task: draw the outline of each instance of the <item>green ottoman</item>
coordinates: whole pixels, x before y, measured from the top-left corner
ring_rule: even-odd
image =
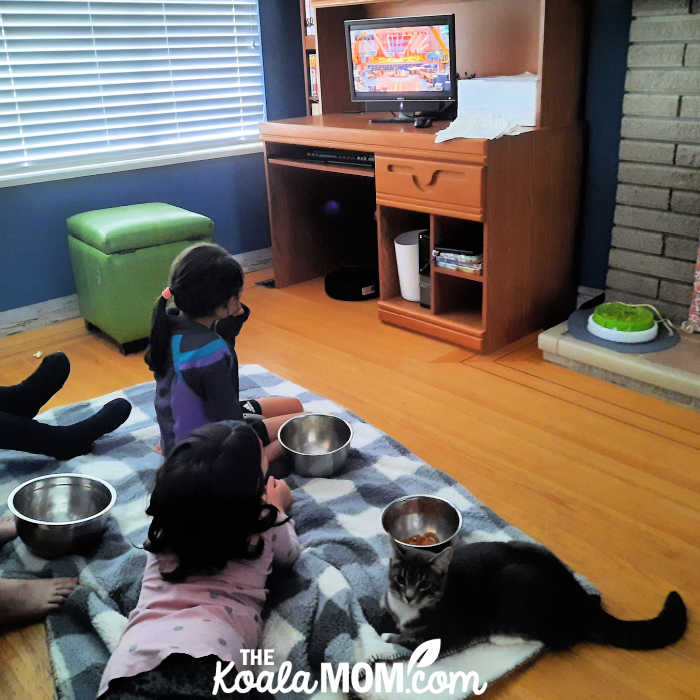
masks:
[[[180,251],[194,243],[213,240],[214,224],[208,217],[163,203],[146,203],[84,212],[67,218],[69,251],[79,303],[80,312],[88,327],[95,326],[115,340],[123,353],[144,345],[138,341],[150,335],[151,318],[155,301],[167,283],[171,263]]]

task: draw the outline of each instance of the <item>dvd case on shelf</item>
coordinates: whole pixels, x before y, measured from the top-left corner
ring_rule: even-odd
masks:
[[[432,254],[434,258],[444,261],[469,266],[477,265],[481,266],[483,262],[483,254],[472,251],[462,251],[454,249],[446,249],[438,247],[434,249]]]
[[[465,265],[439,256],[434,258],[434,263],[436,267],[448,269],[468,274],[477,276],[482,274],[482,264]]]
[[[309,75],[309,87],[311,100],[319,100],[318,60],[316,52],[310,52],[308,57]]]

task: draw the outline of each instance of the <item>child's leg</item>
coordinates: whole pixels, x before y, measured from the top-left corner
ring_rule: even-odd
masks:
[[[118,398],[109,402],[93,416],[68,426],[52,426],[27,417],[0,412],[0,448],[9,449],[49,456],[64,460],[90,452],[93,442],[106,433],[113,431],[127,419],[131,410],[131,405],[126,399]]]
[[[63,386],[70,372],[70,364],[66,355],[60,351],[46,356],[36,370],[22,382],[14,386],[0,387],[0,411],[12,414],[31,418],[35,416],[43,405]]]
[[[9,579],[0,577],[0,629],[6,626],[12,626],[28,624],[40,620],[53,610],[57,609],[78,585],[78,580],[74,578],[20,579]],[[13,539],[17,534],[14,516],[0,518],[0,546]]]
[[[0,627],[22,625],[32,623],[42,619],[49,613],[58,608],[73,591],[78,584],[78,580],[74,578],[18,579],[0,578]]]
[[[282,415],[277,415],[273,417],[265,418],[262,421],[265,426],[270,440],[270,443],[264,448],[269,461],[271,462],[283,455],[283,451],[277,436],[279,429],[287,420],[301,413],[301,404],[295,399],[293,399],[299,408],[299,411]]]
[[[270,440],[270,444],[265,448],[269,460],[272,461],[283,455],[283,450],[277,438],[277,434],[280,427],[289,419],[303,412],[303,407],[300,401],[296,398],[284,397],[266,397],[258,399],[264,417],[264,421]]]
[[[270,463],[284,454],[277,438],[278,430],[285,421],[303,412],[303,407],[299,399],[284,397],[266,397],[260,399],[241,402],[241,408],[244,413],[253,412],[263,416],[263,421],[270,441],[264,448]]]
[[[292,416],[288,414],[295,414],[303,411],[303,407],[300,401],[296,398],[282,397],[265,397],[257,400],[262,410],[263,417],[267,419],[270,418],[284,416],[288,418]]]

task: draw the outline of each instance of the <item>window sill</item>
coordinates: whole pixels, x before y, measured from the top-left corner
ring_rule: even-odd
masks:
[[[176,154],[156,155],[98,163],[90,163],[74,166],[0,176],[0,188],[88,176],[190,162],[240,155],[262,153],[264,149],[261,141],[256,141],[233,146],[205,149],[199,149]]]

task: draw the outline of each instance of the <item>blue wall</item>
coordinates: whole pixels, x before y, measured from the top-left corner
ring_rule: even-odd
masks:
[[[583,182],[579,284],[604,289],[615,203],[621,119],[632,0],[596,0],[591,5],[585,103],[585,117],[587,124],[586,163]]]
[[[0,238],[3,254],[0,258],[0,311],[71,294],[75,291],[66,240],[65,218],[73,214],[88,210],[149,201],[162,201],[210,216],[215,221],[217,242],[236,253],[267,247],[270,243],[263,159],[261,154],[253,154],[4,188],[0,188]],[[261,0],[260,6],[268,119],[298,116],[305,113],[304,83],[301,54],[299,3],[286,0]]]

